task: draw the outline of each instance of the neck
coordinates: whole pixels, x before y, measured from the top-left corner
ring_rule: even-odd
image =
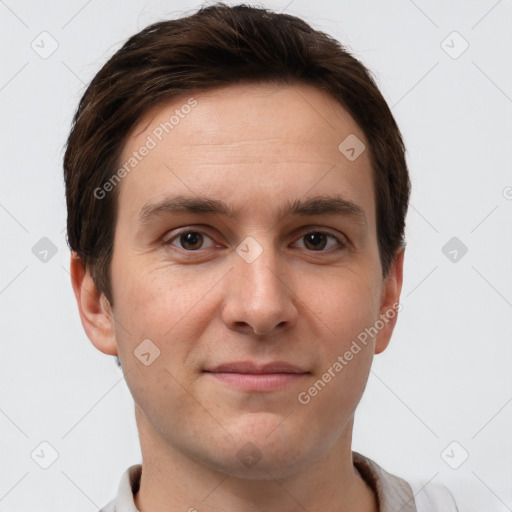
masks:
[[[171,512],[178,511],[215,512],[233,510],[240,512],[281,512],[306,510],[310,512],[378,512],[376,497],[353,465],[351,447],[352,419],[328,452],[327,456],[308,465],[302,470],[278,479],[268,473],[268,479],[240,478],[215,469],[188,456],[162,440],[146,421],[143,414],[135,408],[141,444],[142,458],[142,473],[139,491],[135,496],[135,504],[140,512]]]

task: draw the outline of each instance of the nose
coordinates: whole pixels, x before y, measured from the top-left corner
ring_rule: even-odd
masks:
[[[297,297],[293,290],[293,277],[290,272],[285,270],[285,262],[281,261],[269,244],[259,244],[263,250],[253,262],[239,255],[244,253],[233,253],[233,267],[226,277],[224,302],[222,312],[223,321],[231,330],[261,336],[271,336],[279,334],[288,329],[297,321],[298,313],[296,305]]]

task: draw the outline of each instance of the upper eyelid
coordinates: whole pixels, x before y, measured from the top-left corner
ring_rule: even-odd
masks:
[[[216,243],[214,239],[209,235],[202,230],[198,229],[183,229],[183,230],[178,232],[178,233],[167,239],[165,236],[162,239],[162,244],[165,245],[173,245],[173,242],[177,240],[181,236],[184,234],[191,233],[199,233],[204,236],[208,237],[212,241],[215,246]],[[179,248],[178,246],[178,249],[184,250],[186,249]],[[195,251],[187,251],[190,252],[197,252],[197,250]]]
[[[301,235],[297,238],[299,239],[310,233],[321,233],[333,238],[337,240],[340,244],[345,245],[346,245],[347,241],[345,236],[340,233],[341,234],[334,234],[331,232],[327,230],[323,229],[309,229],[304,231],[300,231]]]
[[[175,234],[167,239],[166,238],[167,232],[162,238],[164,242],[165,243],[169,243],[184,234],[189,233],[199,233],[203,235],[205,235],[212,239],[212,235],[211,237],[204,229],[198,228],[193,228],[195,227],[190,228],[186,227],[186,228],[181,229]]]

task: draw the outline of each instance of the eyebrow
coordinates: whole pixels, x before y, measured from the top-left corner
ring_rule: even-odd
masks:
[[[216,199],[205,197],[176,195],[154,203],[148,203],[143,206],[138,217],[139,223],[143,225],[149,223],[157,216],[182,213],[204,213],[217,214],[235,219],[239,214],[239,210],[224,202]],[[279,212],[279,218],[287,216],[310,216],[330,214],[334,214],[349,217],[367,227],[367,220],[364,210],[354,202],[340,196],[315,196],[305,199],[297,199],[286,204]]]

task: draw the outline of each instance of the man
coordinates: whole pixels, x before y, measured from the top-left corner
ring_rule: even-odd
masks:
[[[246,6],[229,7],[218,3],[183,19],[156,23],[129,39],[96,75],[79,104],[64,160],[72,282],[83,326],[92,343],[102,352],[118,357],[134,401],[143,461],[123,474],[118,495],[102,510],[150,512],[192,510],[389,512],[419,510],[411,486],[350,449],[354,414],[365,387],[374,354],[382,352],[389,343],[399,310],[404,254],[404,228],[410,189],[402,139],[391,112],[366,69],[334,40],[294,17]]]

